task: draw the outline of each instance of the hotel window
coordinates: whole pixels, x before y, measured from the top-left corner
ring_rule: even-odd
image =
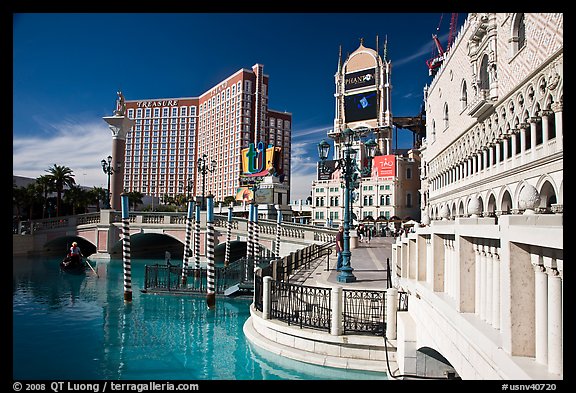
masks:
[[[134,119],[134,109],[129,109],[128,112],[128,118],[133,119]]]
[[[512,23],[512,31],[511,38],[508,40],[511,44],[511,57],[515,56],[526,44],[526,34],[525,17],[524,13],[520,13],[515,15]]]
[[[151,110],[150,108],[146,108],[145,111],[145,117],[148,118],[151,116]]]
[[[137,109],[136,113],[136,117],[138,118],[142,118],[142,109]]]
[[[172,107],[171,116],[173,117],[177,117],[178,115],[178,108],[176,107]]]
[[[180,116],[187,116],[187,107],[181,107],[180,110]]]
[[[160,115],[160,108],[154,108],[153,115],[154,113],[153,117],[159,117]]]
[[[162,116],[164,117],[168,117],[169,115],[169,108],[165,107],[162,110]]]

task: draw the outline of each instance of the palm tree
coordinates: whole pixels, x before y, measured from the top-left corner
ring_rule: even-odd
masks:
[[[131,191],[133,192],[127,192],[126,194],[128,197],[128,201],[129,201],[128,205],[133,207],[133,210],[136,210],[136,205],[138,204],[142,204],[143,202],[142,200],[144,196],[141,192],[135,191]]]
[[[55,191],[55,185],[53,180],[50,176],[46,175],[42,175],[36,179],[36,184],[38,184],[43,190],[44,201],[43,206],[42,218],[44,219],[46,215],[48,198],[48,193]]]
[[[62,193],[65,186],[70,187],[75,185],[74,175],[72,170],[65,166],[60,166],[55,164],[52,168],[47,169],[46,172],[50,173],[49,177],[53,180],[57,193],[57,203],[56,216],[60,216],[60,206],[62,197]]]
[[[90,196],[88,191],[86,191],[79,186],[72,186],[64,192],[64,198],[65,202],[71,205],[73,210],[72,214],[76,214],[78,210],[81,211],[85,211],[88,204],[89,204]]]
[[[91,194],[93,199],[90,201],[97,205],[97,211],[100,211],[100,202],[104,202],[106,200],[107,196],[107,190],[101,187],[98,187],[94,186],[90,191]]]

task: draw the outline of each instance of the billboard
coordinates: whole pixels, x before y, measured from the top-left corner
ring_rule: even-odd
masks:
[[[324,168],[321,167],[323,166],[319,163],[317,167],[317,180],[329,180],[333,178],[333,174],[335,170],[337,162],[336,160],[326,160],[324,163]]]
[[[272,204],[274,195],[273,192],[274,190],[271,188],[266,188],[262,189],[258,188],[255,194],[255,203],[260,204]],[[239,187],[236,194],[235,199],[238,201],[244,201],[248,203],[254,199],[254,193],[251,188],[247,187]]]
[[[372,67],[371,69],[363,70],[345,74],[344,81],[344,85],[345,91],[371,86],[375,86],[376,80],[375,75],[376,69]]]
[[[242,170],[244,175],[250,177],[267,176],[265,175],[272,174],[281,173],[281,148],[270,145],[266,145],[260,141],[256,147],[253,142],[249,144],[249,147],[241,150],[242,164]]]
[[[376,156],[373,158],[372,171],[372,177],[376,177],[380,178],[385,177],[396,177],[396,155],[384,155],[382,156]]]
[[[352,122],[364,120],[372,120],[377,118],[377,91],[371,91],[367,92],[344,96],[344,102],[345,118],[346,122]]]

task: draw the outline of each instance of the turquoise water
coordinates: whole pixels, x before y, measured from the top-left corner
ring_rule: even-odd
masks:
[[[13,257],[13,379],[18,380],[44,379],[49,380],[275,380],[279,379],[302,380],[327,379],[387,379],[382,373],[353,371],[317,366],[290,360],[251,346],[244,336],[242,328],[249,315],[250,298],[217,298],[215,310],[208,310],[204,296],[181,296],[142,294],[145,264],[157,263],[158,260],[132,259],[132,279],[133,301],[126,304],[123,299],[123,269],[121,260],[98,262],[95,267],[100,277],[88,270],[86,276],[75,276],[60,272],[58,265],[60,258],[23,258]]]

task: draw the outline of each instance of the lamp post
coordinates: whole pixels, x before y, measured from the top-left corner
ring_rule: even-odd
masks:
[[[205,201],[205,177],[208,172],[213,172],[216,168],[216,161],[214,160],[210,161],[210,163],[207,162],[207,155],[203,153],[202,157],[198,158],[197,163],[199,172],[202,174],[202,208],[204,211]]]
[[[101,160],[101,162],[102,168],[104,173],[107,174],[107,199],[105,205],[106,210],[111,208],[110,201],[110,180],[111,176],[114,172],[114,170],[112,166],[111,167],[112,156],[108,155],[107,160]]]
[[[342,266],[336,281],[345,283],[354,282],[357,278],[352,274],[353,269],[351,265],[350,238],[351,208],[352,191],[359,187],[359,178],[360,174],[369,174],[372,158],[374,157],[377,144],[372,138],[364,143],[366,150],[368,161],[368,167],[359,169],[356,159],[358,151],[352,148],[354,140],[362,136],[362,132],[356,132],[348,128],[343,131],[343,139],[344,145],[343,156],[337,160],[337,166],[333,169],[329,169],[325,164],[330,148],[330,144],[323,139],[318,145],[318,150],[320,161],[320,171],[324,172],[340,170],[344,178],[344,221],[343,225],[344,229],[343,237]]]
[[[185,187],[186,189],[186,200],[188,201],[192,200],[191,196],[193,188],[192,179],[192,177],[189,177]]]

